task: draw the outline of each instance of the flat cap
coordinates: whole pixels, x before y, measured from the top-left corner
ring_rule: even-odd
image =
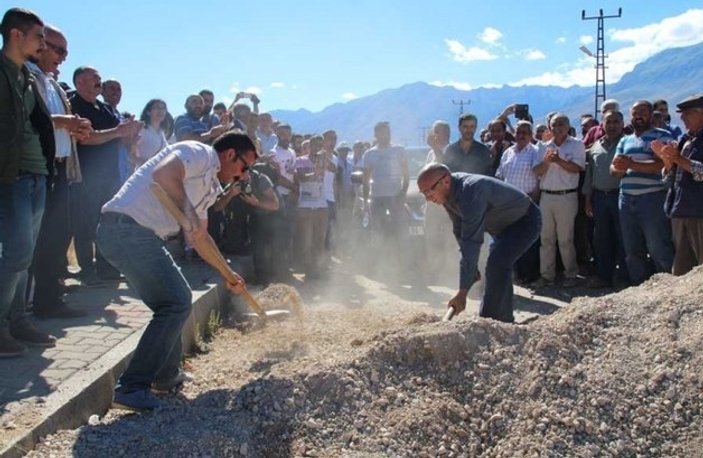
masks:
[[[687,97],[676,105],[677,109],[677,112],[681,112],[687,109],[696,108],[703,108],[703,94],[698,94]]]

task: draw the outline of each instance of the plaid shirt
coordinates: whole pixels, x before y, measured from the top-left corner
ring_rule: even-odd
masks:
[[[496,177],[516,187],[526,193],[530,193],[536,190],[538,186],[538,179],[532,170],[534,166],[541,162],[538,149],[533,145],[529,143],[523,149],[518,151],[517,145],[512,145],[504,152],[499,166],[496,172]]]
[[[701,143],[701,138],[702,132],[698,132],[696,135],[690,136],[686,136],[682,139],[681,156],[688,158],[690,160],[692,177],[695,182],[699,182],[703,181],[703,163],[693,158],[699,154],[696,154],[696,143]],[[675,167],[670,170],[663,173],[664,182],[673,182],[678,186],[682,179],[684,173],[689,173],[680,167]]]

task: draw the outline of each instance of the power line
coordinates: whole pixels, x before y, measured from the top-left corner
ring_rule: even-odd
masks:
[[[597,32],[597,49],[595,55],[588,50],[585,46],[581,46],[581,50],[588,55],[596,59],[596,70],[595,103],[594,116],[597,121],[599,110],[599,99],[604,102],[606,98],[605,69],[605,60],[608,56],[605,54],[604,45],[604,19],[616,18],[620,18],[622,13],[622,8],[618,8],[618,15],[603,15],[603,9],[599,10],[598,16],[586,16],[585,10],[582,10],[582,20],[597,20],[598,27]]]
[[[468,106],[469,105],[471,104],[471,100],[460,100],[458,101],[452,100],[452,103],[459,106],[459,116],[463,115],[464,111],[464,105]]]

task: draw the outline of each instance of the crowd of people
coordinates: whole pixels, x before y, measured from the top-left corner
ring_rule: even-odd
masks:
[[[189,288],[171,268],[175,257],[202,256],[203,239],[228,254],[252,257],[256,283],[288,282],[296,272],[306,281],[325,281],[333,255],[363,256],[367,266],[401,258],[409,243],[407,195],[411,180],[405,148],[392,144],[390,123],[377,122],[370,142],[339,143],[335,130],[298,134],[290,124],[259,111],[260,99],[254,94],[240,92],[230,106],[215,102],[215,93],[206,89],[185,97],[185,113],[172,117],[163,99],[149,99],[139,117],[119,109],[123,89],[118,79],[102,80],[99,69],[80,65],[72,74],[72,86],[59,81],[59,68],[68,55],[67,35],[26,9],[7,10],[0,26],[3,39],[0,76],[0,357],[21,356],[29,345],[52,347],[57,339],[35,327],[27,315],[30,285],[34,281],[31,313],[38,319],[81,317],[85,312],[66,305],[67,252],[73,241],[81,286],[100,287],[125,277],[158,317],[169,300],[180,307],[166,312],[170,325],[151,323],[133,361],[117,387],[125,406],[155,406],[157,401],[148,396],[150,385],[170,386],[186,377],[178,366],[180,329],[190,307]],[[703,96],[698,95],[676,104],[686,131],[672,125],[666,101],[636,100],[626,117],[616,99],[602,102],[600,123],[593,115],[582,115],[576,127],[565,113],[549,112],[545,124],[535,125],[525,105],[511,105],[500,113],[475,137],[479,126],[477,117],[465,113],[458,118],[459,141],[451,143],[451,124],[438,119],[428,135],[427,166],[417,183],[421,193],[445,209],[427,206],[424,238],[430,272],[442,258],[431,254],[460,249],[460,293],[448,304],[460,312],[464,306],[458,298],[477,278],[476,261],[485,230],[493,235],[490,270],[502,280],[487,286],[480,315],[512,322],[512,294],[505,296],[505,278],[535,288],[588,286],[597,288],[640,284],[657,271],[682,275],[703,261],[703,144]],[[192,221],[193,230],[183,232],[149,192],[150,182],[158,183]],[[157,269],[171,292],[161,291],[148,281]],[[501,238],[513,224],[526,224],[520,237]],[[459,187],[478,200],[469,206],[458,193]],[[242,292],[244,280],[227,285],[235,292]],[[169,246],[168,260],[159,256],[161,243]],[[124,257],[141,246],[139,261]]]

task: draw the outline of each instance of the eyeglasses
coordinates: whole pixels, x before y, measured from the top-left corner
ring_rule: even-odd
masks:
[[[60,56],[64,57],[68,55],[68,50],[65,48],[47,41],[45,42],[48,48],[49,48]]]
[[[434,191],[434,190],[443,179],[448,176],[448,174],[444,174],[433,183],[428,189],[421,191],[421,193],[425,196],[427,196],[430,192]]]
[[[235,161],[238,160],[239,160],[243,163],[242,172],[242,173],[246,172],[250,170],[250,166],[240,155],[236,155],[235,157]]]

